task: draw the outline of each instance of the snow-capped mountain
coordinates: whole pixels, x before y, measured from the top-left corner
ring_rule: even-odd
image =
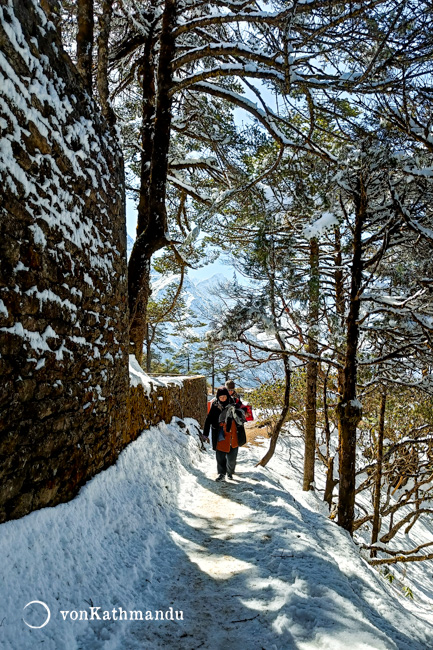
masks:
[[[221,274],[216,274],[211,277],[200,281],[195,281],[187,276],[184,278],[182,294],[187,309],[190,315],[200,320],[206,319],[211,320],[217,306],[219,302],[218,297],[218,286],[227,282],[227,278]],[[169,287],[178,285],[180,281],[180,274],[160,277],[155,274],[152,279],[152,298],[155,300],[161,299]]]
[[[127,258],[129,261],[130,254],[131,256],[132,249],[134,245],[134,241],[132,237],[127,233]]]
[[[207,332],[218,328],[219,309],[221,302],[218,295],[224,295],[224,284],[230,281],[221,272],[203,280],[195,280],[186,275],[183,282],[182,295],[191,324],[186,331],[187,335],[196,336],[203,340]],[[180,281],[180,274],[175,274],[163,276],[153,272],[152,277],[152,300],[156,301],[162,299],[169,288],[177,288]],[[262,365],[253,371],[246,369],[241,371],[242,377],[241,383],[245,387],[253,387],[268,379],[271,368],[275,371],[275,363]],[[169,324],[165,327],[167,332],[165,342],[170,347],[169,351],[162,354],[163,360],[171,359],[185,347],[185,337],[175,333],[174,327]],[[135,242],[131,236],[127,235],[128,260]],[[189,346],[192,358],[194,357],[202,343],[193,343]],[[217,381],[222,381],[220,376]]]
[[[186,335],[196,336],[203,340],[206,332],[214,327],[212,319],[218,305],[218,296],[213,293],[220,282],[227,281],[223,275],[217,274],[205,280],[196,282],[187,276],[184,278],[182,294],[188,316],[191,323],[186,331]],[[177,288],[180,281],[180,275],[161,276],[154,274],[152,278],[152,300],[161,300],[170,287]],[[170,358],[185,346],[185,337],[174,334],[174,328],[167,324],[167,331],[166,342],[170,345],[171,351],[163,355],[163,359]],[[193,343],[190,347],[192,354],[196,353],[201,343]]]
[[[229,280],[222,274],[216,274],[207,279],[195,281],[187,276],[184,280],[182,294],[189,317],[192,317],[193,322],[186,333],[199,336],[202,342],[207,332],[219,329],[218,322],[222,302],[219,296],[224,294],[224,286]],[[268,380],[276,371],[276,362],[268,362],[253,371],[246,369],[241,369],[241,382],[244,387],[252,387]],[[152,284],[152,299],[157,300],[162,298],[170,286],[179,286],[180,274],[162,277],[154,274]],[[163,359],[169,359],[186,345],[184,338],[171,332],[168,325],[168,333],[165,341],[170,344],[171,351],[163,355]],[[195,343],[190,345],[192,356],[198,350],[200,343]],[[236,367],[238,364],[233,352],[233,362]],[[236,348],[242,348],[242,344],[237,344]],[[221,377],[217,377],[220,382]]]

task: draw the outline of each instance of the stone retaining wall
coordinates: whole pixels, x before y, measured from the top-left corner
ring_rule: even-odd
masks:
[[[207,414],[206,381],[205,376],[163,377],[150,377],[150,386],[138,385],[130,387],[128,428],[127,426],[127,442],[136,439],[143,429],[147,429],[161,421],[170,422],[174,416],[182,419],[187,417],[195,418],[202,427]]]
[[[14,0],[0,3],[0,447],[0,522],[70,499],[87,479],[114,461],[124,444],[128,393],[126,247],[123,160],[116,133],[110,132],[95,102],[83,91],[79,75],[63,49],[57,34],[36,0]]]

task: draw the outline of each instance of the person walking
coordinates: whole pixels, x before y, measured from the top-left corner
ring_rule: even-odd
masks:
[[[244,410],[246,415],[246,422],[254,420],[253,412],[251,406],[247,403],[248,404],[243,404],[241,399],[235,388],[235,382],[232,380],[227,380],[225,383],[225,387],[226,387],[232,400],[234,399],[235,403],[235,407]]]
[[[204,425],[203,434],[203,438],[209,441],[209,435],[210,429],[212,434],[212,447],[216,453],[217,469],[218,475],[215,481],[222,481],[227,474],[227,479],[232,479],[235,470],[238,451],[238,448],[246,443],[246,436],[244,427],[245,417],[245,411],[236,406],[235,400],[231,398],[229,391],[226,387],[220,387],[217,391],[215,399],[212,404]]]
[[[240,397],[236,391],[235,386],[235,382],[232,380],[228,380],[225,382],[225,386],[227,389],[231,398],[235,401],[235,404],[237,408],[242,408],[242,405]]]

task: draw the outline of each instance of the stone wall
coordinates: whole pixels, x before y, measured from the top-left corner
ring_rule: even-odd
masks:
[[[187,417],[196,419],[202,427],[207,414],[206,380],[204,376],[163,377],[155,376],[150,376],[147,382],[131,382],[129,401],[129,413],[126,442],[133,440],[140,434],[143,429],[147,429],[161,421],[170,422],[174,416],[182,419]]]
[[[11,0],[0,5],[0,314],[0,521],[21,516],[32,510],[69,499],[88,478],[114,461],[124,444],[128,394],[126,248],[122,156],[115,134],[109,132],[95,103],[83,92],[76,70],[62,49],[57,33],[35,0]]]

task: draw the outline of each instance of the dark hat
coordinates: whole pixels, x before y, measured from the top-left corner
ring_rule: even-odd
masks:
[[[226,395],[228,399],[230,399],[230,395],[227,388],[225,387],[221,387],[217,389],[216,393],[216,397],[217,401],[219,399],[221,395]]]
[[[225,383],[225,387],[229,390],[234,390],[235,388],[235,382],[232,380],[227,380]]]

